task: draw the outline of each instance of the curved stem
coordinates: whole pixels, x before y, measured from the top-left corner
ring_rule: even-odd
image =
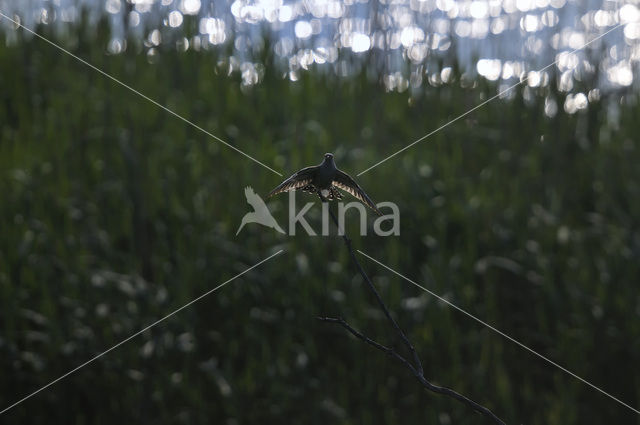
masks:
[[[506,423],[487,408],[464,396],[449,388],[435,385],[428,381],[424,376],[424,372],[422,364],[413,345],[409,340],[396,321],[394,320],[379,293],[371,281],[358,260],[352,247],[351,239],[347,236],[345,231],[341,229],[338,221],[329,207],[328,209],[329,213],[348,249],[351,258],[359,273],[363,278],[369,288],[373,293],[380,307],[384,313],[387,319],[398,334],[411,353],[413,358],[414,364],[398,353],[392,348],[383,345],[371,339],[352,327],[343,318],[317,317],[320,321],[338,324],[344,328],[357,338],[379,350],[384,352],[397,360],[407,367],[420,383],[428,390],[440,394],[447,395],[467,405],[482,414],[490,418],[496,423],[502,425]],[[327,202],[327,200],[318,190],[318,194],[322,202]]]
[[[365,272],[357,258],[353,249],[351,240],[343,229],[341,229],[338,221],[331,209],[327,208],[331,217],[343,239],[348,249],[350,256],[358,271],[363,278],[374,295],[379,305],[386,317],[398,334],[403,342],[411,352],[416,367],[419,373],[423,374],[423,367],[415,349],[403,331],[392,316],[382,299],[379,293]],[[318,190],[318,194],[323,202],[327,202],[327,201]]]

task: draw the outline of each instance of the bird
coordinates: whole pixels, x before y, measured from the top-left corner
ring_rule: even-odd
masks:
[[[244,191],[247,202],[249,204],[253,207],[254,211],[245,214],[237,231],[236,236],[237,236],[246,223],[257,223],[274,229],[281,233],[285,234],[285,232],[278,224],[269,211],[266,205],[260,196],[256,194],[252,187],[247,186]]]
[[[378,215],[383,215],[373,202],[360,186],[356,183],[352,177],[337,168],[333,153],[325,153],[323,161],[321,164],[304,168],[295,173],[272,190],[267,196],[267,198],[280,193],[297,190],[301,190],[313,193],[317,193],[323,201],[328,200],[338,200],[342,199],[342,194],[338,189],[346,192],[353,196],[370,208]]]

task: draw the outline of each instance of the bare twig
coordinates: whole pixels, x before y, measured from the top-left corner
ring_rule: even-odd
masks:
[[[341,317],[336,318],[330,317],[316,317],[320,321],[338,324],[346,329],[357,338],[374,347],[395,358],[411,370],[414,375],[418,375],[418,372],[413,365],[409,361],[394,350],[393,348],[387,347],[375,341],[364,335],[352,327]]]
[[[413,358],[413,363],[401,355],[392,348],[385,346],[366,336],[351,326],[341,317],[336,318],[330,317],[318,317],[317,319],[321,321],[340,325],[355,337],[381,351],[394,358],[407,367],[420,383],[428,390],[440,394],[447,395],[467,405],[478,412],[490,418],[497,424],[505,425],[505,422],[487,408],[464,396],[449,388],[434,385],[425,378],[422,364],[414,347],[405,334],[391,315],[378,292],[359,262],[352,247],[351,241],[344,230],[340,229],[339,222],[329,207],[328,212],[339,231],[348,249],[350,256],[358,271],[368,286],[375,296],[380,307],[389,321],[411,353]],[[323,202],[327,201],[318,190],[318,194]]]
[[[317,319],[324,322],[333,323],[340,325],[357,338],[396,359],[409,369],[419,382],[428,390],[440,394],[447,395],[465,404],[488,417],[498,424],[505,425],[503,421],[487,408],[457,392],[449,388],[435,385],[430,382],[409,361],[398,353],[392,348],[385,346],[366,336],[351,326],[343,318],[323,317],[317,317]]]
[[[391,324],[412,354],[415,365],[421,375],[423,372],[423,367],[415,349],[395,320],[394,320],[374,285],[370,280],[368,276],[364,271],[359,262],[352,247],[352,241],[340,227],[337,219],[329,207],[327,208],[331,217],[343,239],[347,247],[352,260],[361,275],[375,296],[380,307]],[[320,192],[318,193],[323,202],[327,202]]]

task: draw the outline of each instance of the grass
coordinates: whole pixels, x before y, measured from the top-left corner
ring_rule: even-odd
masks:
[[[401,367],[335,328],[314,321],[317,314],[340,315],[381,342],[399,346],[350,263],[339,238],[288,236],[254,225],[234,236],[246,206],[242,189],[247,185],[264,194],[282,179],[40,41],[19,35],[17,42],[0,48],[0,323],[1,407],[7,406],[280,248],[287,252],[5,414],[2,423],[222,422],[232,424],[280,422],[357,424],[410,422],[476,424],[482,419],[454,401],[424,392]],[[630,404],[640,407],[640,332],[638,284],[640,243],[640,156],[637,145],[639,107],[635,93],[615,93],[575,115],[544,116],[544,95],[554,96],[561,107],[564,95],[546,87],[525,102],[521,92],[512,100],[497,100],[357,179],[375,201],[395,201],[401,209],[401,236],[392,238],[354,237],[354,245]],[[322,152],[333,151],[340,167],[354,175],[495,93],[495,87],[481,82],[473,89],[458,85],[425,86],[417,93],[384,93],[379,83],[360,75],[338,80],[312,70],[295,83],[282,79],[276,67],[268,64],[262,84],[243,90],[238,75],[221,72],[217,52],[160,50],[157,63],[150,65],[132,40],[126,54],[106,56],[107,30],[80,25],[60,41],[76,54],[286,175],[321,160]],[[452,388],[484,404],[509,423],[560,424],[640,423],[634,413],[365,260],[363,264],[420,353],[429,379]],[[268,203],[280,223],[286,223],[286,196]],[[620,114],[616,120],[608,111],[609,102],[618,102]],[[318,213],[309,215],[319,229]]]

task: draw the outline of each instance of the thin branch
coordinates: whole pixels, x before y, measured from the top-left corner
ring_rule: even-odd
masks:
[[[341,317],[336,318],[330,317],[316,317],[320,321],[338,324],[347,330],[357,338],[390,356],[395,358],[411,370],[414,375],[418,376],[420,374],[409,361],[398,353],[392,348],[383,345],[371,339],[352,327]]]
[[[352,247],[351,239],[346,235],[346,231],[340,229],[339,222],[330,208],[327,208],[331,217],[343,239],[347,247],[352,260],[361,275],[375,296],[380,307],[389,321],[411,353],[416,367],[420,374],[423,374],[423,367],[415,349],[405,334],[391,315],[378,292],[359,262]],[[328,202],[319,191],[318,193],[323,202]]]
[[[357,338],[396,359],[409,369],[419,382],[428,390],[440,394],[447,395],[465,404],[495,421],[497,424],[506,425],[503,421],[487,408],[457,392],[449,388],[435,385],[431,383],[425,378],[423,374],[418,372],[409,361],[400,355],[394,350],[375,341],[366,336],[352,327],[342,318],[322,317],[316,318],[321,321],[338,324],[344,328]]]
[[[339,222],[329,207],[328,209],[329,213],[344,241],[348,249],[351,258],[360,274],[370,289],[374,294],[378,303],[388,320],[399,335],[404,343],[408,348],[412,355],[414,363],[412,363],[393,349],[383,345],[371,339],[352,327],[343,318],[321,317],[316,318],[321,321],[340,325],[357,338],[366,343],[394,358],[407,367],[420,383],[428,390],[440,394],[447,395],[467,405],[473,409],[491,419],[496,423],[502,425],[507,425],[502,420],[487,408],[464,396],[449,388],[434,385],[425,378],[422,364],[414,347],[397,323],[393,318],[378,292],[359,262],[352,247],[351,241],[344,230],[340,229]],[[327,202],[326,198],[318,190],[318,194],[323,202]]]

